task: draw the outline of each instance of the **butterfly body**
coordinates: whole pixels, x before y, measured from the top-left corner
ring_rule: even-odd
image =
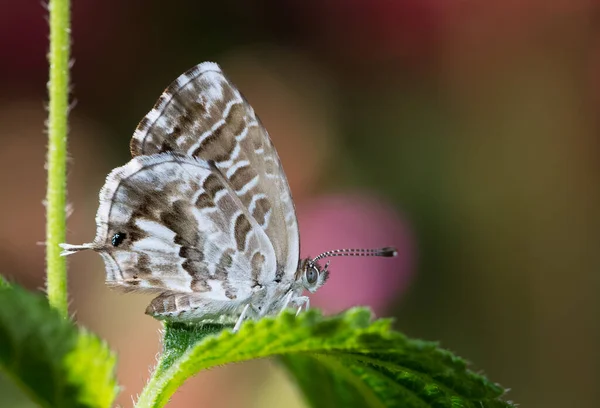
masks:
[[[92,243],[79,245],[62,244],[66,255],[85,249],[93,249],[101,255],[106,267],[106,282],[109,286],[131,291],[159,293],[145,311],[158,319],[190,321],[232,316],[240,323],[244,316],[257,318],[276,313],[290,306],[308,306],[308,298],[301,295],[304,290],[314,291],[324,283],[328,275],[327,266],[322,269],[316,260],[300,260],[299,235],[294,205],[286,177],[270,138],[251,107],[216,64],[208,62],[200,64],[183,74],[165,90],[153,108],[138,125],[131,141],[132,160],[109,174],[99,196],[100,203],[96,217],[96,235]]]

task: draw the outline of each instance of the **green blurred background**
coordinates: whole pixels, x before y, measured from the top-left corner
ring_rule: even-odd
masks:
[[[70,242],[87,242],[93,237],[97,194],[109,170],[128,161],[128,142],[134,128],[168,84],[189,67],[206,60],[217,61],[248,98],[270,132],[286,169],[307,237],[335,234],[336,224],[326,222],[338,203],[321,213],[325,220],[317,226],[309,223],[333,194],[349,216],[401,248],[401,280],[380,268],[357,268],[352,276],[375,282],[395,281],[392,296],[374,283],[368,297],[356,302],[376,305],[377,314],[395,316],[397,328],[411,336],[435,341],[473,362],[473,367],[511,390],[507,397],[525,407],[600,407],[600,341],[599,181],[600,32],[597,20],[600,3],[590,0],[521,0],[480,2],[473,0],[355,0],[149,1],[73,1],[73,109],[71,114],[69,191],[73,212],[69,220]],[[0,179],[2,187],[0,235],[1,273],[32,290],[44,286],[43,222],[47,26],[40,2],[0,0],[0,138]],[[70,295],[74,317],[104,337],[119,354],[120,405],[128,406],[144,384],[159,348],[158,323],[142,314],[149,297],[117,294],[103,287],[103,262],[92,253],[70,259]],[[303,406],[301,397],[274,362],[256,362],[205,372],[185,384],[170,406],[253,407]],[[0,407],[31,407],[12,385],[0,377]],[[348,293],[342,275],[320,302]],[[322,245],[340,245],[332,239]]]

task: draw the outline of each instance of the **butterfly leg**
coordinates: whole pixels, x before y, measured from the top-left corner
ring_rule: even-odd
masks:
[[[248,310],[250,306],[250,304],[246,304],[235,325],[233,329],[233,331],[234,333],[238,331],[243,321],[246,316]]]
[[[296,299],[294,303],[295,303],[298,308],[296,313],[296,317],[301,311],[303,306],[307,312],[310,306],[310,301],[309,297],[305,296],[301,296]]]
[[[286,296],[281,309],[280,313],[283,313],[287,308],[288,307],[292,297],[293,293],[294,292],[290,290]]]

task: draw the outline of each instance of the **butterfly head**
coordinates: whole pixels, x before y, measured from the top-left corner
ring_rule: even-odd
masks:
[[[313,293],[325,283],[329,275],[328,267],[330,262],[327,262],[323,268],[319,263],[309,258],[301,261],[299,271],[299,279],[301,279],[302,286],[307,290]]]
[[[322,268],[318,261],[325,258],[343,256],[368,256],[391,257],[397,256],[397,251],[395,248],[387,247],[376,249],[341,249],[324,252],[313,259],[308,258],[301,261],[297,279],[301,279],[302,284],[307,291],[314,292],[318,289],[325,283],[329,276],[329,272],[328,268],[330,263],[329,261]]]

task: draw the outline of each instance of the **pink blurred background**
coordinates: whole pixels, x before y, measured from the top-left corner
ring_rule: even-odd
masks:
[[[128,161],[128,143],[136,124],[151,107],[164,88],[182,72],[205,59],[218,62],[250,101],[268,129],[283,161],[298,209],[303,256],[342,247],[398,246],[398,259],[332,259],[330,280],[311,302],[331,314],[353,305],[371,305],[378,316],[396,316],[397,328],[411,336],[434,340],[474,362],[474,368],[510,389],[509,398],[525,406],[597,408],[600,404],[599,301],[599,166],[600,38],[597,2],[580,0],[478,2],[471,0],[331,0],[320,2],[289,0],[193,2],[91,0],[73,3],[73,110],[71,114],[69,192],[73,212],[69,220],[69,242],[88,242],[93,236],[97,194],[108,171]],[[4,191],[0,205],[1,274],[33,290],[44,287],[44,191],[47,25],[41,3],[0,1],[0,138],[0,178]],[[79,322],[102,335],[119,354],[120,405],[127,406],[144,385],[159,348],[159,323],[142,314],[151,297],[116,293],[105,288],[102,259],[91,252],[69,259],[71,311]],[[258,407],[303,406],[302,397],[275,362],[263,361],[211,370],[192,379],[177,393],[170,406]],[[33,406],[9,383],[0,376],[0,406]]]

